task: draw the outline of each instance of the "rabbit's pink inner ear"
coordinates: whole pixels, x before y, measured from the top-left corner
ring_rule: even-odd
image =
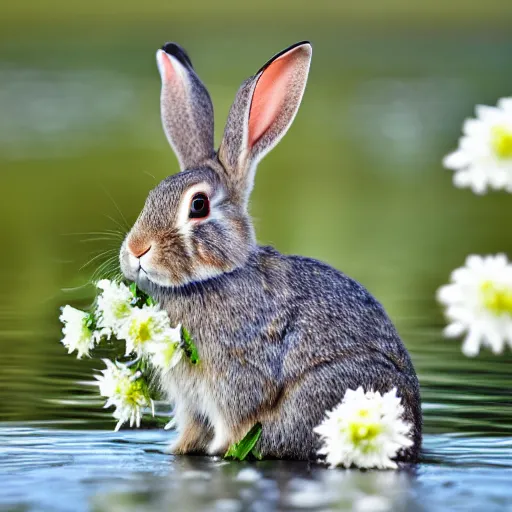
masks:
[[[277,119],[282,111],[286,98],[288,92],[295,75],[294,63],[295,59],[295,49],[290,52],[278,58],[267,67],[259,78],[254,91],[249,115],[248,138],[248,147],[252,148]]]
[[[157,59],[158,67],[161,77],[162,81],[167,81],[171,80],[171,79],[174,74],[174,70],[169,58],[166,53],[162,50],[158,50],[157,55]]]
[[[181,83],[181,64],[173,57],[169,55],[163,50],[159,50],[157,54],[157,61],[159,70],[161,77],[163,83]]]

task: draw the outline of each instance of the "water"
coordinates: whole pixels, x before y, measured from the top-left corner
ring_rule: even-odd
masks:
[[[0,507],[10,510],[76,511],[85,510],[346,510],[367,511],[512,510],[512,385],[510,352],[498,357],[484,351],[476,360],[463,357],[459,342],[442,340],[443,317],[434,299],[435,291],[469,253],[512,252],[512,242],[507,227],[512,219],[512,197],[496,193],[482,198],[452,188],[449,172],[441,170],[440,158],[455,145],[462,121],[477,102],[491,103],[510,92],[512,38],[509,31],[456,27],[434,31],[345,23],[339,19],[292,24],[279,19],[262,34],[257,21],[214,26],[173,15],[168,21],[129,15],[98,28],[86,18],[69,26],[59,20],[41,24],[12,5],[0,36],[0,189],[4,192],[0,206],[0,283]],[[164,452],[173,434],[157,428],[167,421],[170,407],[159,403],[159,417],[144,424],[148,430],[112,432],[114,423],[90,383],[93,370],[101,368],[99,360],[78,361],[66,354],[59,341],[58,306],[67,303],[86,308],[94,292],[86,283],[105,255],[80,268],[106,249],[118,250],[117,234],[96,234],[108,229],[124,232],[138,214],[149,188],[177,167],[161,131],[158,113],[159,81],[153,58],[154,50],[168,38],[185,44],[215,103],[217,141],[237,86],[274,52],[303,37],[312,38],[315,52],[309,85],[299,116],[289,134],[259,167],[251,206],[260,243],[271,243],[283,252],[306,254],[326,261],[361,281],[383,302],[411,353],[421,381],[426,436],[421,464],[400,472],[331,471],[294,462],[231,463],[202,457],[172,457]]]
[[[19,510],[42,510],[54,512],[97,510],[102,511],[189,510],[250,511],[285,510],[352,510],[360,512],[397,511],[486,511],[510,510],[510,481],[512,474],[510,455],[512,440],[503,438],[473,439],[428,435],[425,440],[426,459],[419,467],[387,472],[332,471],[299,462],[275,462],[239,463],[201,457],[172,457],[163,452],[170,436],[154,430],[121,433],[85,431],[51,430],[40,427],[6,427],[0,429],[0,440],[4,448],[0,459],[2,482],[1,503]]]

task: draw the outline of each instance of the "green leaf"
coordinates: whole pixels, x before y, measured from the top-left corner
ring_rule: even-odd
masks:
[[[87,328],[91,331],[95,331],[96,329],[96,319],[93,313],[94,312],[88,312],[85,320],[85,324]]]
[[[196,365],[200,362],[198,351],[196,347],[190,334],[186,328],[182,326],[181,329],[181,336],[184,350],[185,354],[192,364]]]
[[[254,448],[262,433],[262,425],[257,422],[249,431],[241,441],[230,446],[223,458],[230,458],[242,461],[251,453],[257,458],[261,460],[262,457],[260,453]]]
[[[135,298],[137,298],[137,293],[138,291],[137,286],[135,282],[133,282],[129,285],[129,289],[134,297]]]
[[[134,306],[141,307],[144,305],[153,306],[157,304],[155,300],[137,287],[136,283],[132,281],[128,286],[133,296],[132,305]]]
[[[251,454],[258,460],[262,460],[263,458],[262,454],[254,447],[251,451]]]

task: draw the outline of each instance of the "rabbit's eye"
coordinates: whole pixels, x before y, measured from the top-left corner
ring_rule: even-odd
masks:
[[[191,203],[189,215],[189,218],[204,218],[208,216],[209,212],[209,200],[205,193],[198,193],[193,196]]]

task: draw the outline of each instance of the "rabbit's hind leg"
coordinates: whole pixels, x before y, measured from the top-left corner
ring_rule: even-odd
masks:
[[[386,392],[396,386],[401,396],[405,411],[404,419],[413,425],[412,431],[414,446],[399,455],[397,460],[414,461],[417,457],[421,441],[421,414],[417,397],[417,381],[392,367],[387,361],[379,361],[374,358],[369,362],[365,356],[324,363],[304,373],[284,388],[279,399],[272,409],[261,416],[262,434],[256,448],[265,458],[283,458],[301,460],[316,460],[320,442],[313,430],[325,417],[325,413],[341,402],[347,389],[356,389],[361,385],[363,389]]]

